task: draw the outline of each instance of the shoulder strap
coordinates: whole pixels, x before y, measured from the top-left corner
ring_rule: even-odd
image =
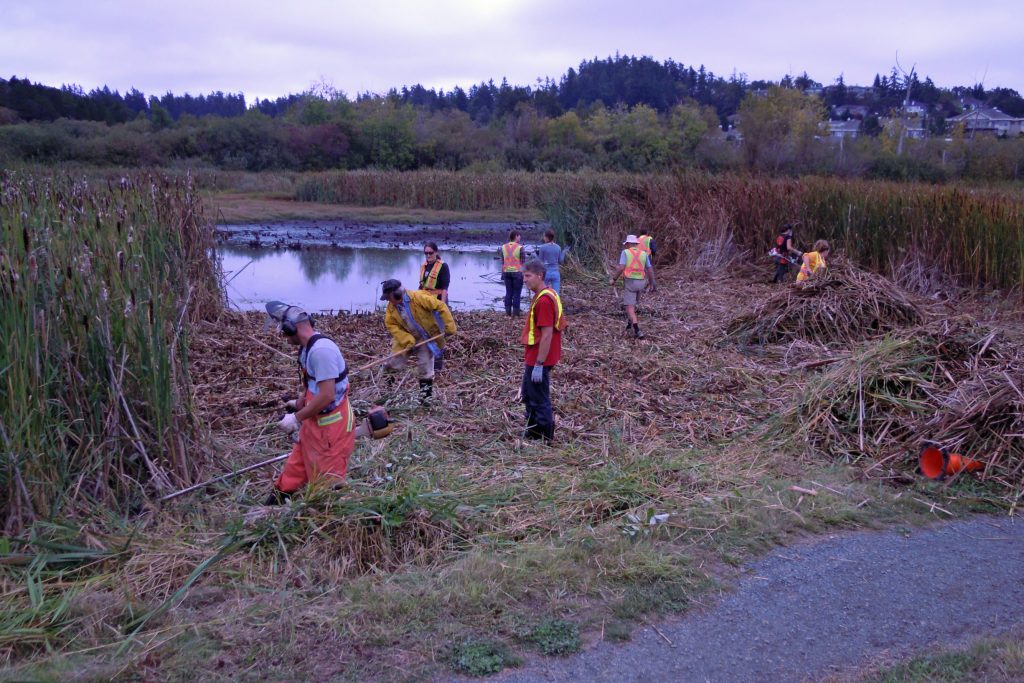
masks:
[[[322,339],[326,339],[325,335],[318,334],[314,334],[309,340],[304,348],[299,350],[299,361],[300,367],[304,373],[306,369],[302,366],[301,359],[304,350],[307,361],[311,351],[316,342]],[[336,382],[340,382],[348,376],[348,368],[346,363],[345,367],[336,379]]]

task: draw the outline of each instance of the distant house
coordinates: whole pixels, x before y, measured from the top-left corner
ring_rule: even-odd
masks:
[[[858,99],[863,99],[872,92],[872,88],[864,86],[846,86],[846,91],[849,96]]]
[[[863,105],[845,104],[833,105],[831,112],[834,118],[839,118],[848,117],[858,119],[863,119],[868,115],[869,111],[868,107]]]
[[[828,121],[829,136],[833,138],[856,138],[859,134],[861,121],[857,119],[852,119],[844,121]]]
[[[1024,134],[1024,118],[1013,117],[995,108],[981,106],[969,110],[957,116],[947,119],[947,124],[954,125],[963,124],[965,132],[973,134],[983,134],[994,135],[998,137],[1015,136]]]
[[[902,108],[902,113],[907,116],[923,116],[926,112],[926,106],[920,102],[912,101],[908,101]]]
[[[917,139],[922,139],[927,137],[927,132],[924,126],[924,118],[917,116],[903,116],[892,118],[882,118],[878,121],[890,135],[896,136],[895,132],[901,129],[906,138]]]

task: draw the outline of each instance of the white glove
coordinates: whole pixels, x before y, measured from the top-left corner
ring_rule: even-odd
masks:
[[[531,381],[534,383],[541,383],[543,380],[543,365],[537,365],[533,367],[531,375]]]
[[[285,405],[287,413],[293,413],[298,411],[297,399],[292,399],[287,401]]]
[[[286,413],[283,417],[277,424],[278,428],[282,430],[286,434],[293,434],[300,429],[300,423],[294,413]]]

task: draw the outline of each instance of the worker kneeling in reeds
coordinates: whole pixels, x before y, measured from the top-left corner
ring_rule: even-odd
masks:
[[[317,477],[331,477],[341,481],[345,477],[349,458],[355,448],[355,418],[348,399],[348,370],[340,349],[335,342],[315,332],[311,316],[301,308],[274,301],[265,305],[272,324],[276,323],[289,342],[299,348],[298,359],[304,392],[294,403],[295,412],[287,414],[277,423],[281,430],[298,438],[266,504],[277,504]]]
[[[383,282],[381,300],[388,302],[385,314],[385,325],[393,339],[393,357],[387,362],[386,369],[394,371],[403,369],[412,355],[416,357],[420,391],[420,404],[426,404],[431,399],[435,372],[442,368],[444,339],[456,335],[456,324],[447,305],[425,290],[406,291],[399,280],[390,279]]]
[[[829,255],[830,249],[829,243],[825,240],[817,240],[814,245],[813,251],[807,252],[802,255],[802,264],[799,272],[797,276],[797,282],[801,282],[806,280],[821,269],[827,267],[826,258]]]

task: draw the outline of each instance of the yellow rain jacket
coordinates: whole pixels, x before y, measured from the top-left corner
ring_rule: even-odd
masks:
[[[805,281],[820,269],[827,265],[823,256],[818,252],[806,252],[803,256],[801,268],[797,276],[797,282]]]
[[[430,338],[442,332],[448,335],[456,334],[456,323],[447,305],[425,290],[406,290],[413,317]],[[385,325],[394,340],[392,349],[394,354],[411,347],[421,340],[416,337],[413,330],[409,330],[393,302],[389,302],[385,314]],[[444,347],[444,337],[433,342],[439,347]]]

